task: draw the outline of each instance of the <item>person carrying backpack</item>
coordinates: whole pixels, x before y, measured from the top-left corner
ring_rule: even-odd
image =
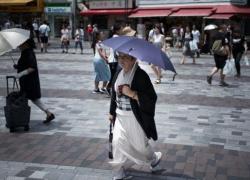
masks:
[[[212,70],[210,74],[207,76],[207,80],[208,84],[212,85],[212,79],[213,75],[217,73],[220,69],[220,86],[228,86],[228,85],[225,81],[225,76],[223,73],[223,69],[226,63],[226,60],[231,57],[231,53],[230,52],[228,43],[229,43],[228,39],[226,37],[226,25],[221,25],[219,30],[216,34],[215,33],[214,42],[212,46],[212,50],[214,57],[215,62],[215,66]]]

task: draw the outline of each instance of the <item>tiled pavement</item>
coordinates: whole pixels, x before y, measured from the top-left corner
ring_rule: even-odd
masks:
[[[158,96],[156,112],[156,122],[160,141],[154,145],[156,149],[165,152],[161,164],[165,171],[153,175],[149,172],[148,167],[142,167],[134,166],[129,170],[129,174],[133,175],[135,180],[164,179],[204,179],[208,180],[221,179],[238,179],[250,180],[250,174],[250,82],[250,68],[245,66],[242,67],[243,75],[241,79],[228,78],[229,88],[218,87],[218,76],[214,77],[213,86],[206,85],[206,75],[214,65],[211,56],[204,55],[197,61],[197,65],[188,64],[179,66],[180,52],[175,52],[172,59],[178,72],[175,82],[171,81],[172,73],[164,72],[163,83],[155,86]],[[44,101],[56,115],[56,119],[47,127],[40,122],[45,118],[41,111],[32,105],[31,122],[31,129],[29,133],[19,132],[11,135],[5,127],[5,120],[3,110],[0,113],[0,179],[49,179],[53,180],[88,179],[106,180],[112,177],[111,168],[108,163],[107,152],[108,123],[106,119],[108,113],[109,99],[104,95],[91,94],[93,83],[92,51],[86,47],[84,55],[76,54],[60,54],[60,50],[53,44],[48,54],[37,53],[42,91]],[[6,94],[5,75],[13,73],[11,59],[7,55],[0,57],[0,107],[3,109]],[[141,63],[142,67],[149,73],[153,82],[154,78],[152,71],[146,64]],[[14,53],[14,58],[18,59],[18,53]]]

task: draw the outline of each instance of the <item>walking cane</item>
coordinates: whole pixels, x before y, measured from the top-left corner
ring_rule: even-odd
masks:
[[[113,151],[112,147],[113,133],[113,125],[111,121],[110,123],[109,138],[109,159],[113,159]]]

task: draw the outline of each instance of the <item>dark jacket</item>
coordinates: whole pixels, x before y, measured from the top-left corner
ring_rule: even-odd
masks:
[[[29,68],[33,68],[35,71],[27,75],[22,76],[19,80],[20,84],[20,91],[25,94],[27,98],[32,100],[39,99],[41,96],[40,84],[38,70],[36,58],[35,54],[32,48],[27,48],[29,49],[26,49],[21,52],[21,56],[19,60],[18,59],[17,70],[18,73]]]
[[[241,53],[243,54],[245,50],[244,44],[245,42],[245,38],[243,36],[237,35],[233,35],[232,38],[232,50],[234,54]],[[237,41],[238,40],[240,41]]]
[[[138,122],[144,131],[148,139],[153,138],[151,139],[156,140],[158,139],[155,122],[154,118],[155,112],[155,107],[157,99],[157,95],[156,94],[153,86],[149,77],[145,71],[143,70],[138,66],[131,84],[131,89],[137,92],[138,97],[139,101],[138,105],[137,101],[131,98],[130,101],[132,109],[133,112]],[[116,94],[114,89],[114,85],[119,73],[122,70],[119,70],[115,75],[112,84],[112,93],[110,107],[110,114],[116,117]]]

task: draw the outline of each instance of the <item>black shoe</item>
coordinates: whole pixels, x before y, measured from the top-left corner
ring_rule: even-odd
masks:
[[[91,92],[94,94],[100,93],[98,94],[102,93],[101,94],[103,93],[98,89],[95,89]]]
[[[219,86],[226,87],[230,85],[228,84],[223,81],[221,81],[219,85]]]
[[[210,84],[211,86],[212,80],[212,76],[207,76],[207,80],[208,84]]]
[[[54,119],[55,119],[55,117],[53,113],[52,112],[50,116],[47,116],[47,117],[45,121],[43,121],[44,124],[48,123]]]

